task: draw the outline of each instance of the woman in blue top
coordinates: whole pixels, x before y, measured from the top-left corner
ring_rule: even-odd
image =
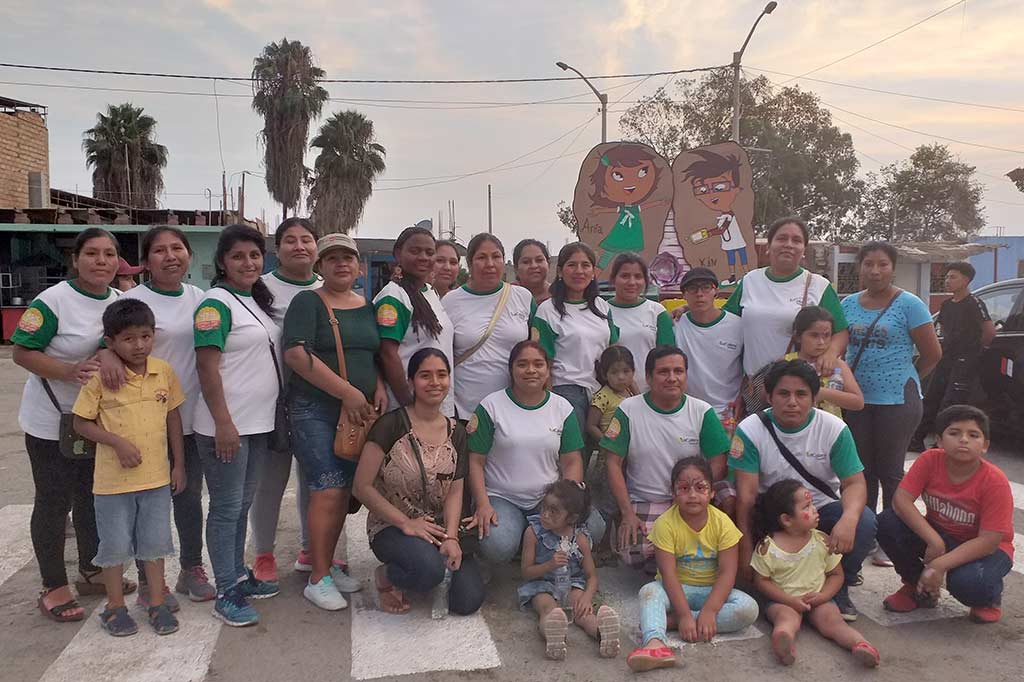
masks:
[[[845,358],[864,394],[865,407],[861,411],[844,413],[861,458],[867,485],[867,507],[873,510],[877,508],[878,488],[881,483],[883,509],[890,508],[893,496],[903,476],[903,466],[908,445],[922,414],[920,379],[934,368],[941,356],[941,350],[927,305],[917,297],[892,285],[897,257],[897,250],[888,243],[874,241],[863,245],[857,257],[861,280],[867,289],[843,299],[841,306],[849,324],[850,339]],[[882,564],[888,559],[876,552],[875,560]],[[915,365],[913,357],[916,346],[920,356]]]

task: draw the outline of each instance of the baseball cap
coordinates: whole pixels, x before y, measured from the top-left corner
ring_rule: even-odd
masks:
[[[119,264],[116,272],[117,276],[133,276],[142,272],[146,268],[143,266],[131,266],[123,257],[119,257]]]
[[[347,234],[339,233],[331,233],[320,238],[317,242],[317,256],[318,260],[323,258],[328,252],[340,249],[345,249],[359,256],[358,248],[354,239]]]
[[[709,281],[717,285],[719,281],[715,273],[707,267],[697,267],[690,270],[685,274],[680,283],[680,290],[684,289],[692,283],[697,282]]]

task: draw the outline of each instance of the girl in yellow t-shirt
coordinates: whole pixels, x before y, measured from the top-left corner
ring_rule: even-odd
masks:
[[[855,659],[867,667],[877,667],[880,662],[879,652],[861,634],[846,623],[832,599],[843,585],[843,572],[840,554],[829,554],[826,535],[817,529],[819,516],[810,492],[798,480],[786,479],[774,484],[757,498],[754,511],[755,549],[751,561],[754,572],[754,586],[769,600],[765,614],[773,624],[772,647],[780,663],[789,666],[795,661],[795,638],[805,614],[820,634],[852,652]]]
[[[792,346],[796,351],[785,355],[784,359],[789,360],[799,358],[816,367],[819,360],[828,351],[833,333],[834,318],[828,310],[820,306],[806,306],[799,311],[793,321]],[[842,410],[858,411],[864,408],[863,395],[851,369],[842,359],[837,359],[837,364],[833,371],[820,375],[821,386],[814,406],[843,419]]]

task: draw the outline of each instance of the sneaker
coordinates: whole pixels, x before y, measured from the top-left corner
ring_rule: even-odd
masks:
[[[151,607],[148,596],[149,594],[148,584],[142,583],[137,594],[136,606],[141,608],[147,610]],[[180,606],[175,596],[170,591],[165,583],[163,595],[164,599],[163,604],[167,606],[168,610],[172,613],[180,611]]]
[[[851,600],[848,593],[848,587],[844,586],[833,598],[833,600],[837,606],[841,614],[844,621],[853,622],[857,620],[858,616],[858,612]]]
[[[301,549],[293,565],[295,571],[303,572],[307,573],[312,572],[313,569],[311,556],[309,552]],[[349,568],[347,562],[339,559],[333,559],[332,566],[348,575]]]
[[[998,622],[1001,618],[1002,613],[1000,605],[993,605],[988,607],[974,607],[970,609],[968,618],[973,622],[981,624],[990,624]]]
[[[257,624],[259,620],[258,613],[249,603],[239,584],[231,587],[222,595],[217,598],[214,607],[213,616],[221,620],[228,625],[234,627],[243,627]]]
[[[334,585],[338,592],[343,593],[352,593],[361,591],[363,587],[362,581],[349,575],[341,569],[334,566],[332,566],[330,573]]]
[[[278,576],[275,557],[272,553],[265,553],[263,554],[258,554],[255,558],[252,571],[257,580],[265,582],[278,583]]]
[[[259,580],[255,575],[253,571],[249,569],[248,577],[240,582],[236,585],[243,595],[248,598],[255,599],[263,599],[272,597],[277,595],[280,591],[277,583]]]
[[[191,601],[202,602],[215,599],[217,595],[214,587],[210,582],[203,566],[199,565],[188,569],[182,569],[179,574],[175,588],[175,592],[186,595]]]
[[[886,553],[881,547],[876,545],[875,550],[872,555],[871,562],[873,566],[890,568],[895,565],[893,563]]]
[[[923,440],[924,439],[914,438],[908,446],[908,452],[919,454],[927,450],[927,447]]]
[[[900,589],[883,600],[883,607],[888,611],[899,613],[906,613],[916,610],[920,606],[916,598],[916,587],[909,583],[903,583]]]
[[[304,597],[318,607],[325,610],[332,611],[336,611],[344,609],[348,606],[347,602],[338,590],[331,576],[325,575],[315,584],[308,582],[303,591]]]

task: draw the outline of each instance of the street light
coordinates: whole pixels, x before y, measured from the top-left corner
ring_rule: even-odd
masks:
[[[738,144],[739,140],[740,110],[740,76],[741,60],[745,50],[752,36],[760,21],[764,16],[772,13],[776,8],[778,3],[773,0],[766,5],[752,26],[739,51],[734,52],[732,64],[734,75],[733,91],[732,132],[731,139]]]
[[[607,106],[608,98],[606,94],[599,92],[593,84],[579,71],[575,68],[560,61],[555,64],[563,71],[570,70],[577,74],[592,90],[599,100],[601,104],[602,126],[602,143],[607,142]]]

